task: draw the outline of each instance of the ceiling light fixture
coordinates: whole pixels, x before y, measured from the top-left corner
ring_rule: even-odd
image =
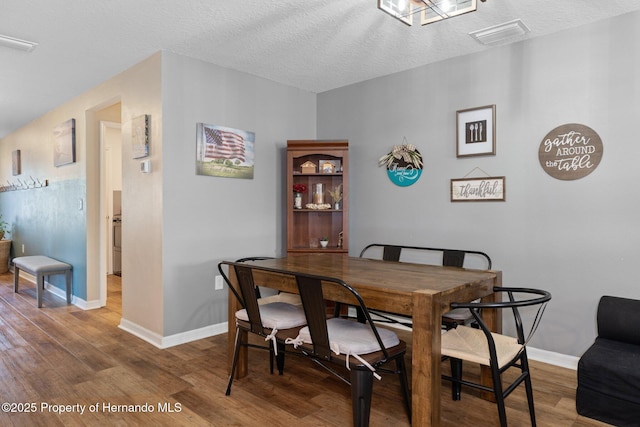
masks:
[[[477,8],[477,0],[378,0],[378,8],[403,22],[408,25],[413,25],[413,15],[420,13],[421,26],[431,23],[436,22],[466,13],[475,11]],[[479,0],[483,2],[487,0]]]
[[[520,18],[512,21],[507,22],[468,33],[470,36],[482,44],[489,45],[497,44],[506,40],[510,40],[516,37],[522,36],[531,31]]]
[[[11,37],[3,35],[0,35],[0,46],[16,49],[28,52],[32,51],[39,43],[32,42]]]

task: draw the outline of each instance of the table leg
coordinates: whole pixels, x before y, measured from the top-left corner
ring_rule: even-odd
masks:
[[[441,311],[437,299],[430,293],[420,291],[413,293],[413,312],[412,321],[413,325],[412,358],[412,426],[440,426],[440,411],[441,401],[440,397],[441,369],[441,344],[440,321]]]
[[[231,290],[230,289],[228,292],[228,370],[231,370],[234,352],[236,335],[235,312],[243,308]],[[241,378],[247,375],[248,369],[248,350],[246,346],[240,346],[236,371],[234,376],[235,380]],[[228,273],[229,282],[239,292],[237,279],[234,268],[230,266]],[[242,342],[247,342],[248,336],[247,331],[241,331],[242,337],[241,335]]]

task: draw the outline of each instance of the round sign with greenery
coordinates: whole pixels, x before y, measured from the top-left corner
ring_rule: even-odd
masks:
[[[412,185],[419,179],[422,173],[424,163],[421,154],[414,145],[404,143],[401,145],[397,145],[393,147],[392,151],[379,159],[379,166],[385,166],[390,180],[396,185],[404,187]]]

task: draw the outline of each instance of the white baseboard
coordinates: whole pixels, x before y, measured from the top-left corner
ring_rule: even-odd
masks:
[[[217,324],[164,337],[137,324],[123,318],[120,323],[119,328],[124,330],[141,339],[161,349],[163,349],[193,341],[221,334],[227,332],[227,322]]]
[[[73,295],[72,296],[71,304],[72,304],[84,310],[96,309],[101,307],[100,300],[87,301]],[[45,289],[57,297],[65,301],[66,301],[66,291],[59,288],[50,284],[49,282],[45,282]]]
[[[569,369],[576,370],[578,365],[579,357],[566,355],[536,348],[528,346],[527,349],[527,354],[529,359]]]

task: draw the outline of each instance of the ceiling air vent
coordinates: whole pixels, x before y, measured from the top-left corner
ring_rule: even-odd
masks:
[[[468,33],[470,36],[482,44],[489,45],[497,44],[526,34],[530,32],[530,29],[519,19],[507,22]]]

